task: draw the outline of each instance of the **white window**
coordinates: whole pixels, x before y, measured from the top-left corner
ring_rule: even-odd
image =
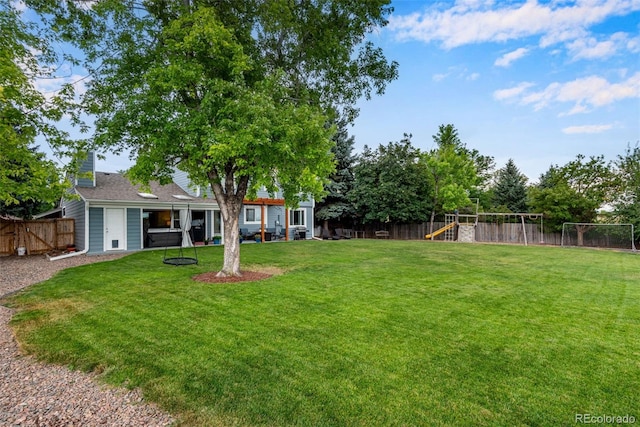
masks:
[[[182,228],[180,224],[180,211],[178,210],[173,210],[173,214],[172,218],[173,226],[174,229],[180,229]]]
[[[247,224],[261,224],[261,206],[250,206],[244,206],[244,222]],[[265,223],[267,223],[266,213],[265,215]]]
[[[297,209],[295,210],[290,210],[289,215],[289,225],[292,226],[306,226],[306,209]]]
[[[165,229],[175,228],[180,229],[179,218],[179,211],[175,210],[174,211],[168,210],[143,210],[143,219],[148,219],[148,224],[150,228],[167,228]]]

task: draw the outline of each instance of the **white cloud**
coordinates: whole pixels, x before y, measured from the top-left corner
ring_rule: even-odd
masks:
[[[438,82],[442,81],[443,80],[448,77],[449,73],[441,73],[439,74],[434,74],[432,77],[433,81]]]
[[[49,78],[43,78],[35,79],[33,83],[36,90],[37,90],[48,100],[52,99],[61,89],[64,84],[71,84],[74,88],[76,96],[82,96],[87,90],[86,84],[89,80],[87,76],[83,76],[78,74],[73,74],[65,77]]]
[[[633,53],[637,53],[640,52],[640,36],[636,36],[636,37],[628,39],[626,43],[626,47],[629,51]]]
[[[496,6],[493,2],[473,1],[456,1],[453,7],[442,10],[440,1],[423,13],[415,13],[390,17],[388,28],[396,33],[398,40],[417,40],[425,42],[439,42],[448,49],[468,44],[487,42],[502,42],[530,36],[540,36],[540,42],[543,47],[560,42],[570,41],[587,35],[586,29],[613,16],[621,16],[640,9],[640,2],[636,0],[577,0],[568,4],[561,2],[540,3],[536,0],[521,1],[515,4],[509,2]]]
[[[533,83],[523,82],[512,88],[496,90],[493,95],[496,100],[509,100],[518,97],[525,92],[528,88],[533,86]]]
[[[640,98],[640,71],[620,83],[612,83],[600,76],[590,76],[563,83],[555,82],[550,84],[541,91],[528,91],[532,83],[522,83],[513,88],[499,90],[494,92],[494,98],[498,100],[517,100],[524,105],[532,105],[536,111],[555,103],[574,103],[573,108],[562,115],[569,115],[586,112],[627,98]]]
[[[614,125],[607,124],[603,125],[593,125],[571,126],[562,129],[562,133],[569,134],[588,134],[601,133],[608,130],[612,129]]]
[[[10,3],[13,8],[18,11],[21,12],[25,11],[28,8],[23,0],[12,0]]]
[[[569,116],[577,114],[586,113],[587,113],[592,110],[588,108],[584,105],[579,104],[575,104],[573,108],[567,112],[561,113],[560,112],[559,117]]]
[[[505,54],[496,60],[494,64],[496,66],[504,67],[508,67],[511,63],[525,56],[530,50],[526,48],[519,48],[514,51]]]
[[[433,75],[432,78],[433,81],[438,82],[442,81],[450,77],[458,79],[463,79],[469,81],[473,81],[477,80],[480,76],[480,74],[476,72],[470,73],[466,67],[457,66],[453,66],[448,68],[446,73],[438,73]]]
[[[573,59],[602,59],[610,57],[614,55],[621,50],[625,50],[634,51],[637,47],[637,39],[630,39],[626,33],[619,32],[611,35],[608,39],[600,41],[593,37],[589,37],[577,39],[567,44],[569,52]]]

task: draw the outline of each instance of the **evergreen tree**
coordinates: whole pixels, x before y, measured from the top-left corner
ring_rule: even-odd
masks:
[[[505,167],[501,169],[497,172],[497,178],[496,183],[493,189],[493,202],[494,206],[506,207],[511,212],[527,212],[527,188],[526,190],[527,177],[519,171],[514,162],[513,159],[509,159]]]
[[[352,153],[354,144],[354,140],[353,136],[349,136],[346,126],[346,121],[340,121],[337,127],[337,131],[333,138],[335,144],[332,148],[336,166],[336,170],[329,178],[329,182],[325,185],[325,189],[327,196],[316,204],[316,210],[315,214],[317,219],[324,221],[323,229],[328,230],[328,225],[329,221],[344,222],[352,222],[355,211],[352,203],[349,198],[349,194],[353,188],[354,176],[353,169],[355,161],[355,157]]]

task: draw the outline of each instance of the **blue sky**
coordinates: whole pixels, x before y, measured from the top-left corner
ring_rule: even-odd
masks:
[[[355,137],[357,152],[366,144],[372,147],[400,140],[405,132],[413,135],[413,145],[423,150],[434,148],[433,137],[440,124],[453,124],[467,147],[494,157],[499,169],[512,157],[520,170],[534,182],[553,164],[563,165],[581,153],[587,156],[603,154],[610,161],[640,140],[640,0],[526,1],[474,0],[440,1],[396,0],[389,25],[371,36],[371,40],[383,48],[387,57],[399,63],[399,78],[388,86],[385,94],[360,104],[360,115],[349,132]]]
[[[578,155],[604,155],[608,161],[623,153],[628,145],[640,142],[640,0],[395,0],[392,4],[395,9],[386,27],[376,31],[369,38],[383,49],[388,59],[399,62],[399,78],[388,85],[385,94],[360,103],[360,115],[348,132],[355,137],[356,153],[366,145],[373,147],[402,139],[404,133],[411,133],[413,145],[423,150],[434,148],[433,137],[441,124],[454,124],[467,147],[495,158],[497,168],[502,168],[510,157],[532,183],[553,164],[563,165]],[[109,156],[106,161],[99,160],[97,166],[100,171],[117,171],[130,167],[129,158]],[[68,69],[64,80],[84,83],[82,70]],[[41,90],[50,91],[60,82],[45,80],[37,83]]]

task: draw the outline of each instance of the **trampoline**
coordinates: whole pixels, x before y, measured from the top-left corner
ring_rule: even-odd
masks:
[[[180,226],[182,231],[180,248],[179,251],[179,255],[175,257],[167,257],[167,251],[168,247],[166,245],[164,250],[163,263],[165,264],[177,266],[190,265],[198,264],[197,252],[196,247],[191,241],[189,232],[191,227],[191,213],[189,205],[188,205],[186,210],[180,210]],[[183,247],[193,247],[194,255],[193,257],[184,256]],[[174,210],[172,205],[172,207],[172,213]]]

